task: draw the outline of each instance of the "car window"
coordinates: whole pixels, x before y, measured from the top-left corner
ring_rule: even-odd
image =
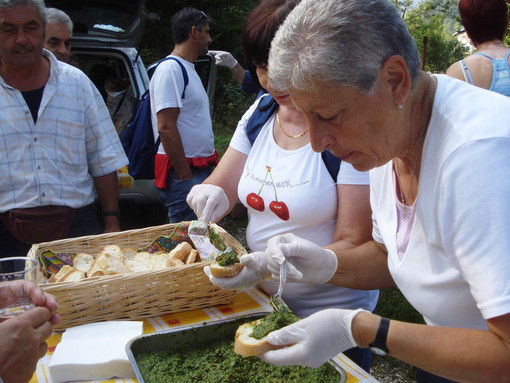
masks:
[[[121,137],[135,110],[136,101],[129,73],[126,67],[125,60],[116,56],[100,55],[91,53],[73,52],[73,58],[74,62],[90,79],[94,84],[103,98],[108,109],[117,131]]]

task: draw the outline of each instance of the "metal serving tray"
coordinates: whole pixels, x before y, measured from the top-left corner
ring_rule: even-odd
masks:
[[[193,344],[196,348],[207,347],[212,343],[226,339],[233,339],[237,328],[243,323],[261,318],[269,314],[269,312],[263,313],[251,314],[232,319],[207,323],[176,329],[170,329],[165,331],[139,336],[130,340],[126,346],[127,354],[136,376],[139,383],[145,383],[136,361],[136,357],[141,354],[149,352],[166,351],[178,351],[184,348],[189,348],[189,344]],[[342,368],[334,359],[328,362],[338,371],[339,377],[339,383],[344,383],[346,380],[346,373]]]

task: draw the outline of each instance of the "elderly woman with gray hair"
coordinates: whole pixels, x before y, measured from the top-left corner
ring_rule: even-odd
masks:
[[[386,0],[304,0],[290,14],[272,42],[269,61],[269,82],[274,89],[288,92],[308,123],[312,147],[316,151],[328,150],[361,171],[370,170],[373,240],[352,249],[327,250],[292,234],[279,235],[269,240],[266,252],[273,279],[278,277],[278,257],[285,256],[288,282],[315,283],[326,274],[328,282],[358,290],[397,286],[424,318],[427,325],[411,324],[383,318],[363,310],[331,309],[320,311],[294,324],[268,334],[268,341],[283,348],[264,353],[261,358],[273,364],[296,364],[317,367],[338,353],[354,346],[371,347],[374,352],[392,356],[419,367],[418,381],[510,381],[510,165],[510,101],[507,97],[471,86],[443,75],[432,76],[420,70],[416,46],[393,4]]]

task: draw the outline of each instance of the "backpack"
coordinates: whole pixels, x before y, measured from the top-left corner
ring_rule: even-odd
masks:
[[[137,103],[135,116],[132,121],[128,124],[121,140],[124,150],[129,161],[128,168],[129,175],[136,179],[154,179],[154,166],[155,158],[160,142],[159,135],[155,143],[151,117],[150,94],[148,88]],[[186,70],[181,62],[177,59],[173,57],[167,57],[159,61],[157,65],[170,59],[176,61],[179,65],[182,71],[184,82],[184,87],[181,98],[185,99],[185,91],[189,81]]]
[[[268,94],[263,96],[254,112],[250,117],[245,128],[247,136],[252,147],[261,129],[271,116],[276,112],[278,105],[272,96]],[[341,160],[333,155],[332,153],[326,150],[321,153],[322,159],[326,167],[334,182],[336,183],[340,167]]]

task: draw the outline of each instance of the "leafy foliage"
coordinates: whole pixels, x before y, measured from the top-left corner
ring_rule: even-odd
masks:
[[[170,2],[166,0],[148,0],[146,7],[148,11],[157,13],[160,19],[158,23],[147,28],[143,37],[140,49],[140,53],[146,65],[156,61],[170,53],[174,44],[171,37],[170,26],[171,17],[183,7],[192,7],[202,10],[212,18],[211,29],[212,44],[210,46],[210,50],[223,50],[231,52],[243,66],[243,59],[241,43],[241,34],[243,22],[246,16],[257,4],[257,0],[245,0],[241,2],[230,0],[177,0]],[[239,120],[254,100],[253,95],[248,95],[241,91],[237,83],[228,69],[219,66],[213,110],[213,125],[217,150],[221,156],[226,149]]]
[[[425,56],[425,70],[431,72],[445,72],[448,67],[453,63],[463,58],[467,54],[467,49],[456,39],[455,32],[461,29],[458,19],[457,2],[453,0],[427,0],[414,7],[409,0],[394,0],[394,2],[401,11],[403,17],[422,57]],[[424,51],[424,37],[427,38],[426,48]]]

